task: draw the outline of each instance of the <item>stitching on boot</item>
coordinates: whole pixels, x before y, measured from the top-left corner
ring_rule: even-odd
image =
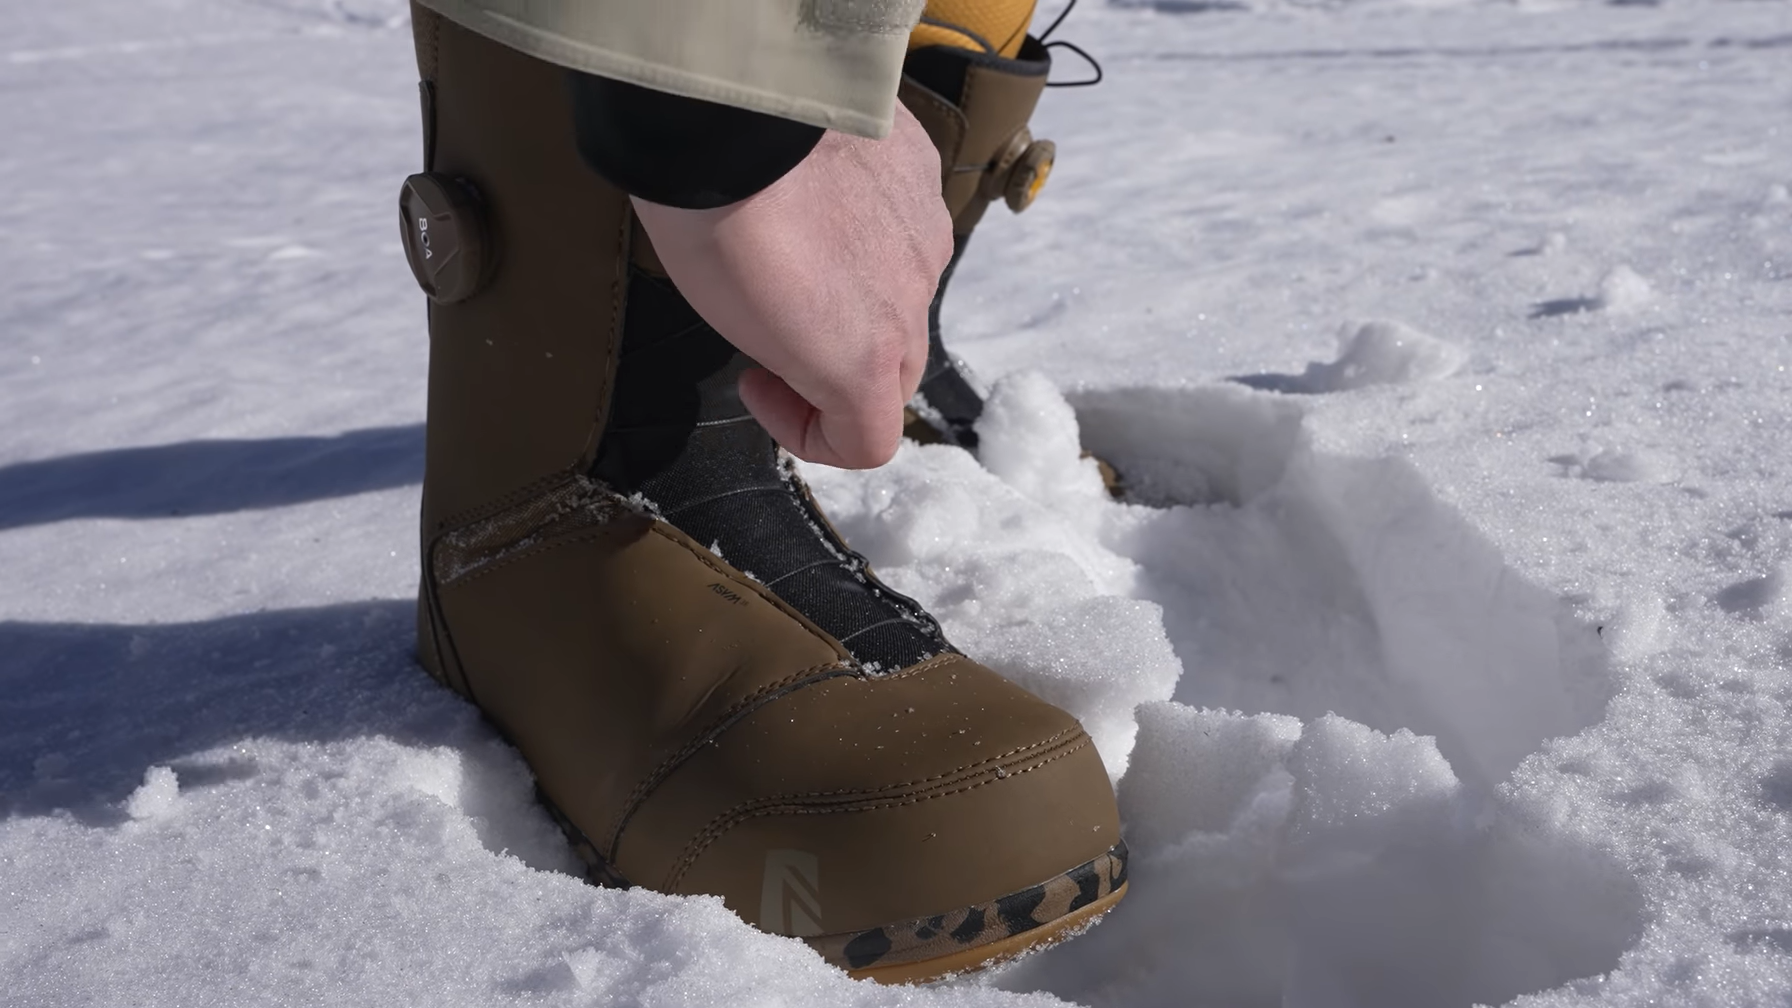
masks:
[[[611,311],[608,327],[608,348],[598,381],[597,410],[587,442],[582,450],[579,469],[587,473],[594,465],[603,440],[613,403],[614,385],[618,371],[625,326],[631,237],[635,216],[628,198],[617,191],[616,196],[621,205],[620,219],[616,231],[612,262],[611,291],[610,295]]]
[[[962,110],[955,106],[931,89],[916,82],[912,82],[911,94],[932,108],[941,112],[951,121],[957,125],[951,151],[941,151],[942,161],[949,171],[957,168],[956,162],[968,130]]]
[[[858,668],[846,662],[834,662],[811,667],[764,686],[737,701],[715,718],[682,747],[656,765],[636,786],[625,800],[609,831],[606,857],[613,862],[616,856],[621,836],[640,805],[680,766],[732,725],[761,707],[803,687],[831,679],[856,674]]]
[[[895,808],[965,792],[1039,768],[1082,749],[1092,742],[1078,727],[1061,732],[1045,740],[921,780],[890,785],[874,789],[842,789],[833,791],[792,793],[747,800],[717,815],[695,835],[668,877],[665,891],[671,891],[702,853],[730,829],[749,819],[772,814],[828,814]],[[1010,770],[1000,765],[1032,751],[1035,756],[1043,752],[1045,757],[1028,766]]]
[[[423,601],[428,610],[428,625],[441,683],[477,705],[478,700],[452,637],[447,630],[446,617],[440,602],[440,589],[433,576],[426,576]]]
[[[470,524],[491,518],[506,510],[526,503],[533,498],[552,491],[564,484],[578,480],[579,476],[574,470],[561,470],[539,478],[490,500],[438,519],[437,540]]]
[[[608,534],[609,522],[591,531],[545,541],[538,541],[554,533],[542,530],[556,515],[514,538],[509,545],[498,544],[488,548],[495,554],[493,559],[468,562],[448,577],[436,576],[442,591],[457,587],[549,551],[592,541]],[[661,521],[656,520],[648,530],[674,543],[719,575],[744,589],[751,591],[834,649],[840,661],[860,670],[847,653],[795,610],[759,583],[720,563],[706,550],[691,544]],[[610,517],[638,513],[613,494],[605,491],[608,500],[591,500],[591,505],[614,504],[616,509]],[[450,545],[444,541],[451,536],[465,532],[473,523],[468,523],[438,538],[431,554],[437,553]],[[432,555],[432,565],[444,563],[439,556]],[[587,505],[574,502],[567,509],[574,510]],[[488,521],[501,517],[495,514]]]
[[[828,791],[794,792],[761,799],[750,799],[737,805],[738,809],[765,802],[847,798],[895,792],[898,796],[903,792],[912,790],[919,794],[950,779],[983,772],[995,764],[1014,759],[1035,751],[1048,751],[1087,737],[1080,727],[1066,729],[1042,740],[942,772],[926,778],[868,788],[851,788]]]
[[[615,495],[604,493],[591,481],[572,480],[479,522],[468,523],[440,537],[432,553],[432,573],[443,591],[545,551],[607,534],[617,518],[636,513]],[[572,532],[589,531],[574,537]]]
[[[703,852],[736,826],[751,819],[771,815],[811,815],[873,811],[907,806],[969,792],[1009,778],[1034,771],[1075,754],[1091,744],[1086,734],[1080,741],[1062,748],[1029,765],[1007,770],[999,775],[989,774],[962,786],[881,799],[815,804],[801,801],[802,796],[777,796],[745,803],[717,817],[694,837],[669,874],[660,890],[672,893]]]
[[[962,114],[966,116],[968,134],[968,122],[971,114],[969,110],[975,108],[973,95],[976,91],[977,74],[974,67],[967,67],[962,88],[959,97],[959,105]]]

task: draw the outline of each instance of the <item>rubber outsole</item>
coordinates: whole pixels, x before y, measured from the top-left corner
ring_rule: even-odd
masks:
[[[827,958],[854,978],[886,984],[922,984],[984,969],[1072,938],[1093,926],[1129,892],[1129,881],[1121,881],[1110,893],[1052,920],[1007,937],[927,959],[854,968]],[[566,816],[545,793],[537,788],[537,799],[563,831],[573,849],[587,867],[586,882],[599,887],[625,889],[634,887],[601,857],[588,837]],[[1125,844],[1120,844],[1107,857],[1118,855],[1124,880]]]
[[[1129,889],[1128,882],[1122,884],[1107,896],[1038,927],[1000,940],[932,959],[846,971],[851,977],[886,984],[914,984],[931,982],[988,968],[1028,953],[1046,948],[1076,936],[1095,924],[1125,896]]]

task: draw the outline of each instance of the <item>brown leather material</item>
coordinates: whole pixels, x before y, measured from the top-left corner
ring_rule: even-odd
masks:
[[[657,265],[623,195],[585,167],[576,152],[561,72],[414,7],[435,173],[477,189],[497,261],[488,283],[461,303],[433,304],[418,656],[433,675],[476,703],[527,758],[541,790],[601,880],[718,896],[747,919],[773,930],[821,935],[896,923],[1006,897],[1084,866],[1119,842],[1114,799],[1096,751],[1074,719],[954,652],[882,677],[868,674],[841,644],[775,594],[660,518],[642,499],[625,499],[589,474],[610,406],[632,257],[645,271]],[[804,886],[819,876],[818,907],[776,915],[791,877]],[[1034,920],[1043,941],[1052,922]],[[999,927],[974,941],[1000,940]]]
[[[421,67],[433,68],[435,172],[463,179],[479,192],[498,262],[485,289],[464,303],[431,306],[430,400],[426,454],[425,535],[431,535],[526,496],[541,478],[588,466],[607,404],[620,315],[630,215],[625,196],[607,185],[597,185],[577,153],[570,128],[570,105],[561,71],[416,8]]]
[[[1015,61],[965,53],[966,68],[962,92],[955,103],[905,74],[897,95],[922,125],[941,153],[943,194],[957,235],[969,235],[992,201],[1003,197],[1005,171],[1026,149],[1026,126],[1046,85],[1046,74],[1038,71],[1050,59],[1037,39],[1028,38]]]
[[[962,110],[911,77],[904,76],[899,84],[898,98],[915,117],[940,153],[942,165],[942,181],[948,209],[955,222],[977,187],[952,186],[963,147],[968,124]]]
[[[634,816],[642,835],[690,837],[677,850],[624,837],[617,860],[625,874],[665,891],[719,893],[732,909],[762,926],[760,893],[765,851],[789,849],[812,853],[820,860],[819,927],[840,932],[943,912],[1024,888],[1098,856],[1118,841],[1118,820],[1099,757],[1076,720],[960,655],[948,654],[886,678],[841,678],[815,684],[749,715],[673,774]],[[991,844],[1002,845],[1002,857],[991,858]]]
[[[535,529],[522,547],[440,586],[441,606],[482,708],[514,740],[561,809],[614,861],[615,838],[635,804],[722,726],[788,687],[857,671],[838,644],[811,629],[779,600],[670,527],[645,516],[617,511],[596,522]]]

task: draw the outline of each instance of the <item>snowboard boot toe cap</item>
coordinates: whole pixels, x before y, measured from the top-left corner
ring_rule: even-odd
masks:
[[[745,717],[669,776],[632,817],[616,849],[618,870],[632,880],[666,892],[717,893],[743,917],[768,931],[812,939],[836,964],[849,969],[897,966],[970,951],[1045,926],[1112,894],[1123,880],[1124,856],[1111,786],[1094,745],[1075,719],[954,652],[890,676],[819,680]],[[891,945],[875,955],[878,933]]]

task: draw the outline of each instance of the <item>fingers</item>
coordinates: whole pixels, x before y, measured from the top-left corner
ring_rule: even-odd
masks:
[[[824,413],[802,397],[779,376],[761,367],[742,372],[737,385],[743,403],[776,442],[804,461],[852,469],[874,468],[889,462],[899,444],[901,432],[901,403],[891,409],[887,403],[870,409],[839,409]]]

